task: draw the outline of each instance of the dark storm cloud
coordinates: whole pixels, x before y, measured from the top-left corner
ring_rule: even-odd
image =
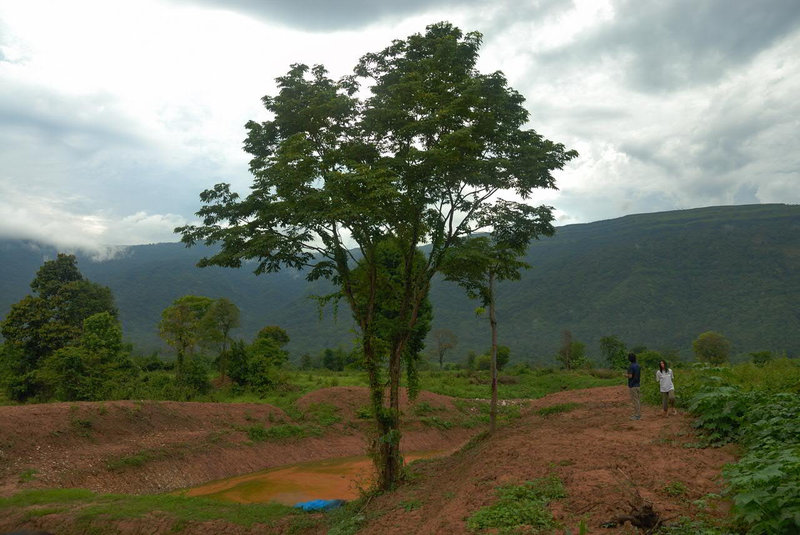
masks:
[[[407,16],[439,8],[462,8],[483,3],[486,0],[406,0],[402,1],[378,0],[345,0],[337,1],[315,0],[172,0],[178,3],[187,3],[237,12],[258,18],[263,21],[289,26],[305,30],[326,32],[331,31],[356,29],[382,20]]]
[[[626,81],[640,91],[656,92],[680,89],[717,80],[731,69],[745,64],[797,28],[800,21],[800,3],[796,0],[711,0],[699,2],[695,0],[680,0],[668,2],[649,2],[638,0],[621,0],[614,5],[614,18],[566,46],[539,56],[539,59],[556,66],[565,62],[583,64],[595,63],[607,58],[624,62]]]

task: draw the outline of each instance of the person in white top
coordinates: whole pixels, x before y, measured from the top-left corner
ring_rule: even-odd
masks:
[[[656,373],[656,380],[659,382],[662,401],[662,405],[664,416],[668,416],[668,407],[672,406],[672,414],[677,414],[675,406],[675,395],[673,381],[673,372],[664,360],[659,361],[659,369]]]

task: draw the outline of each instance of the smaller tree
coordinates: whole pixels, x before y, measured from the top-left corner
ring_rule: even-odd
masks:
[[[108,399],[116,387],[135,370],[123,349],[121,328],[117,319],[108,312],[102,312],[91,316],[84,320],[83,334],[77,344],[59,349],[45,359],[42,366],[37,372],[37,378],[42,389],[39,397],[43,399],[55,398],[65,401]]]
[[[627,351],[625,343],[619,339],[615,334],[609,336],[605,336],[600,339],[600,348],[605,361],[611,369],[624,369],[628,367]]]
[[[667,360],[665,356],[659,351],[648,349],[644,349],[646,350],[636,353],[637,360],[641,367],[645,369],[658,369],[659,362],[662,360]]]
[[[774,357],[771,351],[759,351],[757,352],[751,352],[749,355],[753,363],[760,367],[763,366],[775,358]]]
[[[286,332],[278,326],[269,326],[261,329],[248,349],[251,359],[256,357],[264,361],[263,366],[270,366],[276,368],[282,367],[288,360],[288,353],[281,348],[290,341]]]
[[[455,334],[451,330],[445,329],[438,329],[432,334],[436,343],[436,351],[438,356],[439,366],[441,370],[443,368],[444,356],[447,351],[456,347],[458,340]]]
[[[225,298],[220,298],[213,301],[201,321],[200,330],[206,333],[206,339],[211,343],[218,344],[219,353],[217,359],[218,370],[221,377],[226,377],[229,354],[229,347],[232,340],[230,334],[232,330],[240,326],[240,310],[234,303]]]
[[[346,360],[346,353],[340,348],[333,349],[327,348],[323,351],[321,358],[322,367],[332,371],[342,371],[344,368]]]
[[[731,345],[729,341],[721,334],[713,331],[708,331],[699,335],[697,339],[693,342],[693,349],[697,360],[716,365],[720,365],[728,362],[730,353]]]
[[[586,364],[587,362],[585,351],[585,344],[579,341],[573,340],[571,331],[565,330],[562,334],[562,343],[560,347],[556,358],[562,365],[564,369],[569,370],[576,369]]]
[[[450,253],[443,265],[443,270],[446,280],[455,282],[465,290],[468,296],[473,299],[480,299],[482,305],[488,308],[491,333],[491,376],[490,433],[494,433],[496,426],[497,398],[497,358],[498,344],[495,285],[499,281],[521,279],[521,270],[531,267],[520,259],[524,254],[531,239],[541,234],[552,235],[551,219],[544,217],[530,221],[515,218],[500,205],[500,217],[492,235],[471,238],[460,248]]]
[[[510,359],[510,347],[498,344],[496,358],[496,367],[498,371],[501,371],[508,363]],[[477,370],[491,370],[491,352],[479,356],[475,366]]]
[[[159,324],[159,332],[161,336],[176,352],[176,372],[179,378],[183,373],[186,362],[195,352],[199,344],[214,338],[215,334],[209,329],[210,323],[204,319],[215,300],[207,297],[191,295],[187,295],[177,299],[162,312],[162,318]]]

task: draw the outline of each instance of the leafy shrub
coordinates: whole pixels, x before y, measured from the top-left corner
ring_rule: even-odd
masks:
[[[694,426],[702,430],[705,440],[710,444],[720,445],[728,442],[735,441],[738,437],[740,426],[753,400],[751,395],[744,393],[737,387],[724,386],[718,388],[705,390],[694,396],[689,406],[690,411],[698,415]]]
[[[775,444],[767,448],[757,448],[750,451],[738,463],[728,466],[723,472],[733,494],[733,512],[737,520],[745,527],[749,535],[800,533],[800,445],[796,444],[791,449]]]
[[[698,417],[696,425],[703,433],[707,442],[714,445],[736,440],[748,449],[738,463],[730,465],[723,470],[734,505],[732,513],[741,530],[751,535],[800,533],[800,399],[797,395],[800,367],[787,359],[779,359],[760,366],[748,363],[725,369],[718,369],[722,386],[703,389],[693,397],[689,407]]]

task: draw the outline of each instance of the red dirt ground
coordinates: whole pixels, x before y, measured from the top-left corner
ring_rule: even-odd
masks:
[[[394,492],[373,498],[364,510],[367,522],[360,534],[467,534],[466,518],[480,507],[493,503],[496,486],[514,484],[555,473],[563,480],[569,497],[551,504],[557,520],[575,532],[582,518],[592,533],[611,518],[629,511],[627,503],[637,491],[664,518],[698,515],[694,500],[720,491],[719,476],[722,465],[735,459],[733,449],[696,449],[683,446],[695,441],[689,415],[661,417],[659,408],[645,407],[641,421],[630,421],[626,387],[610,387],[557,393],[529,403],[521,419],[450,457],[411,465],[417,476]],[[338,387],[313,392],[296,403],[301,410],[321,401],[339,407],[344,420],[323,436],[288,442],[249,443],[243,428],[260,422],[266,427],[291,419],[279,409],[270,405],[155,402],[111,402],[0,407],[0,496],[8,496],[24,488],[81,487],[100,492],[150,493],[178,489],[217,479],[297,462],[363,454],[369,421],[354,419],[358,408],[367,404],[366,388]],[[453,428],[444,432],[415,423],[408,406],[404,405],[408,421],[402,446],[405,451],[443,449],[465,443],[478,429]],[[78,533],[64,514],[28,518],[22,511],[0,520],[0,533],[10,529],[56,529],[61,533]],[[261,525],[249,529],[218,521],[185,525],[182,533],[212,534],[288,533],[289,523],[267,530]],[[174,525],[160,516],[151,516],[113,524],[114,531],[126,534],[168,532]],[[440,409],[444,419],[453,408],[450,398],[422,392],[420,400]],[[149,457],[145,464],[109,470],[109,463],[145,451]],[[574,410],[542,417],[536,409],[562,403],[580,403]],[[36,470],[34,481],[22,482],[20,476],[26,469]],[[634,532],[628,526],[601,530],[609,534]],[[679,482],[687,489],[673,496],[667,491]],[[724,516],[725,503],[710,513]]]

